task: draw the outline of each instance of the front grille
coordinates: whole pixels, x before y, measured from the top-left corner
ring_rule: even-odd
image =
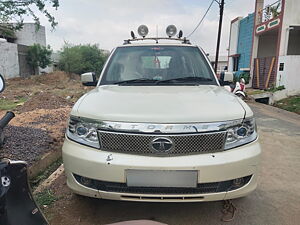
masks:
[[[87,178],[74,174],[75,179],[81,184],[90,188],[102,191],[111,192],[123,193],[140,194],[198,194],[213,193],[224,192],[237,189],[242,187],[247,184],[250,180],[252,176],[248,176],[239,178],[243,180],[240,186],[233,186],[233,180],[229,180],[225,181],[208,183],[199,183],[196,188],[191,188],[169,187],[130,187],[125,183],[109,182],[96,180]],[[82,178],[84,178],[84,181],[89,180],[88,184],[82,182]]]
[[[103,131],[99,131],[99,135],[101,147],[101,150],[105,151],[114,152],[126,153],[130,154],[166,156],[173,155],[183,155],[194,154],[211,153],[223,151],[225,142],[226,135],[226,131],[222,132],[201,133],[193,134],[160,135],[152,134],[138,134],[124,133]],[[173,142],[173,146],[170,150],[166,152],[162,151],[157,151],[152,147],[151,143],[154,139],[159,137],[164,137],[168,138]]]

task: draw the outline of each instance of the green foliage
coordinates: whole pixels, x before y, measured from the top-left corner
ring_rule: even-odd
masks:
[[[9,28],[13,30],[20,30],[23,26],[24,16],[30,16],[35,22],[37,29],[40,25],[40,20],[36,13],[34,12],[34,8],[37,8],[41,14],[45,16],[53,29],[58,25],[54,17],[47,9],[47,3],[52,8],[57,9],[59,6],[59,0],[0,0],[0,27],[4,27]],[[17,23],[16,25],[8,24],[11,20]]]
[[[32,67],[35,72],[38,67],[44,68],[43,69],[47,67],[47,66],[51,64],[51,57],[52,51],[49,45],[46,47],[39,44],[35,44],[31,46],[30,46],[27,53],[28,53],[27,58],[27,63]]]
[[[277,91],[283,90],[286,88],[284,87],[286,86],[282,85],[277,87],[274,86],[270,88],[267,89],[267,91],[272,92],[273,92],[273,93]]]
[[[44,190],[46,191],[41,192],[37,194],[36,193],[35,199],[38,205],[41,206],[46,205],[50,205],[58,199],[52,192],[53,191],[48,190]]]
[[[100,74],[107,57],[103,52],[103,51],[99,49],[98,45],[71,45],[66,43],[62,49],[60,56],[59,64],[58,65],[60,69],[66,72],[71,73],[81,74],[85,72],[94,72],[98,75]]]
[[[279,6],[280,8],[281,4],[280,1],[277,5],[270,7],[270,13],[271,13],[273,18],[274,18],[280,15]]]
[[[283,109],[289,111],[294,112],[300,114],[300,96],[293,96],[279,101],[275,103],[275,106]]]
[[[243,73],[242,73],[238,76],[234,76],[234,83],[239,82],[241,78],[244,78],[245,79],[245,83],[248,84],[249,84],[250,80],[250,73],[245,72]]]
[[[18,98],[14,100],[6,99],[4,98],[0,98],[0,110],[12,110],[16,109],[17,106],[24,104],[27,100],[27,98],[23,97],[19,98]]]

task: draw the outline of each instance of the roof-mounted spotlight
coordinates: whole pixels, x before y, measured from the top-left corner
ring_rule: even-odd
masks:
[[[179,39],[182,38],[183,34],[183,32],[184,31],[180,30],[178,36]]]
[[[131,35],[132,39],[135,39],[136,37],[133,31],[131,31]]]
[[[147,26],[145,25],[140,25],[138,28],[138,34],[144,38],[146,37],[149,31]]]
[[[177,31],[177,29],[175,25],[169,25],[166,29],[166,33],[169,38],[170,38],[176,35]]]

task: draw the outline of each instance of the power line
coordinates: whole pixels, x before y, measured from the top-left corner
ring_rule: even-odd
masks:
[[[212,1],[209,6],[202,18],[195,28],[187,37],[188,38],[192,35],[194,35],[192,34],[196,31],[203,21],[207,14],[213,4],[215,0],[212,0]]]

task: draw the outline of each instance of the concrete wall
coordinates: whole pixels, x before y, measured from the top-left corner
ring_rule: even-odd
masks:
[[[229,56],[237,54],[238,41],[239,31],[239,23],[242,18],[243,17],[238,17],[238,18],[234,20],[235,21],[231,23],[230,29],[229,46]],[[228,63],[228,71],[233,72],[233,59],[234,58],[230,57]]]
[[[34,44],[37,43],[43,46],[46,46],[46,35],[45,28],[44,26],[40,26],[40,27],[37,31],[34,23],[25,23],[23,29],[19,31],[16,32],[17,39],[16,42],[18,44],[25,45],[29,46]]]
[[[224,69],[224,68],[228,66],[228,56],[219,56],[218,62],[218,66],[217,70],[219,71],[223,71]],[[208,57],[211,63],[214,65],[215,60],[215,56],[211,55],[213,56],[209,55]]]
[[[20,73],[19,74],[20,77],[28,77],[34,74],[34,70],[27,62],[27,52],[29,47],[27,46],[18,44],[18,53],[19,69]]]
[[[252,45],[253,36],[254,18],[254,13],[252,13],[240,21],[239,31],[238,44],[237,49],[237,53],[240,54],[239,61],[238,70],[237,75],[238,75],[243,72],[239,69],[246,68],[250,68],[251,57]]]
[[[235,20],[235,21],[231,23],[230,31],[229,46],[229,56],[232,55],[237,54],[238,39],[239,33],[239,29],[240,19],[241,21],[242,17],[240,17]]]
[[[278,71],[277,76],[277,86],[284,85],[286,89],[288,95],[300,94],[300,78],[299,74],[300,68],[300,55],[289,55],[287,56],[290,30],[290,26],[300,26],[300,15],[299,11],[300,7],[300,0],[285,0],[285,4],[282,25],[282,30],[280,44],[278,66],[280,63],[284,63],[284,71]],[[300,40],[299,40],[295,47],[297,47]],[[298,40],[293,40],[296,41]]]
[[[33,74],[32,68],[30,68],[28,64],[26,59],[28,46],[32,45],[36,43],[46,47],[46,42],[45,27],[41,26],[37,31],[34,23],[25,23],[23,29],[16,32],[16,39],[15,43],[0,42],[0,73],[4,75],[6,79],[7,78],[20,77],[25,77],[29,76]],[[51,67],[47,70],[51,71]]]
[[[292,56],[279,56],[279,63],[284,63],[284,70],[282,71],[277,70],[277,86],[279,86],[284,85],[286,89],[287,93],[287,95],[293,95],[300,94],[300,78],[299,74],[300,68],[300,55],[294,56],[296,55]]]
[[[284,15],[283,17],[282,26],[281,41],[279,55],[282,56],[287,54],[287,50],[289,35],[289,26],[294,25],[300,25],[300,15],[299,11],[300,7],[300,1],[298,0],[285,0]]]
[[[9,78],[18,77],[19,75],[19,71],[18,52],[17,45],[12,43],[4,42],[0,42],[0,72],[5,78]]]

